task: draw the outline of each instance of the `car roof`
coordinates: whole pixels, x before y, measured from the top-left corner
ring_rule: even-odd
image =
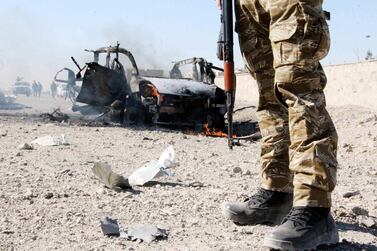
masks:
[[[26,82],[16,82],[15,85],[18,86],[22,85],[29,86],[30,86],[30,84]]]

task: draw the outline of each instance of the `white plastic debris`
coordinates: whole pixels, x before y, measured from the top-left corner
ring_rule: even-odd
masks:
[[[43,146],[56,146],[65,145],[69,145],[65,138],[65,135],[57,136],[53,136],[49,135],[37,139],[31,142],[31,144],[37,144]]]
[[[176,165],[175,152],[173,146],[169,146],[161,155],[158,161],[154,160],[144,165],[138,169],[129,176],[129,183],[133,186],[141,186],[155,178],[163,176],[172,176],[175,174],[168,168],[172,168]]]

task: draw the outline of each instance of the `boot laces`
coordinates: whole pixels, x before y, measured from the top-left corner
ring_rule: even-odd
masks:
[[[314,225],[316,223],[323,218],[320,214],[311,208],[303,207],[301,208],[293,208],[283,221],[283,223],[289,221],[293,222],[293,223],[295,227],[304,228],[310,227]]]
[[[249,205],[260,205],[264,203],[269,199],[270,199],[273,193],[274,192],[263,189],[259,189],[256,193],[249,198],[246,199],[245,202],[248,202]]]

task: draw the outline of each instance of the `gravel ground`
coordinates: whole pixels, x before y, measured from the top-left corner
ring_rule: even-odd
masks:
[[[46,98],[20,98],[19,102],[34,108],[18,111],[0,111],[0,250],[214,250],[261,250],[264,235],[272,227],[258,226],[239,227],[224,219],[219,206],[225,201],[242,200],[258,188],[259,154],[259,143],[244,142],[232,151],[228,150],[226,139],[204,137],[161,128],[126,128],[98,125],[94,127],[84,126],[75,115],[70,123],[43,122],[37,115],[57,107],[68,113],[69,103],[65,100]],[[377,171],[375,150],[377,146],[377,111],[359,107],[330,107],[339,135],[339,160],[338,185],[335,191],[333,212],[338,224],[342,242],[336,246],[324,247],[319,250],[377,250],[377,230],[361,225],[363,210],[357,210],[356,206],[367,211],[370,216],[377,216]],[[161,179],[144,187],[138,188],[138,193],[124,192],[119,193],[107,189],[95,178],[91,170],[94,162],[108,162],[114,171],[127,175],[148,161],[158,158],[162,151],[170,145],[174,146],[179,163],[174,169],[176,176]],[[168,240],[151,243],[132,242],[119,238],[103,237],[98,220],[105,216],[116,218],[123,227],[149,223],[168,229],[170,233]],[[34,150],[18,150],[18,146],[42,136],[65,134],[70,145],[53,147],[35,146]],[[254,117],[254,109],[247,109],[240,117]],[[348,198],[345,193],[356,191],[361,193]],[[194,181],[203,186],[189,186]]]

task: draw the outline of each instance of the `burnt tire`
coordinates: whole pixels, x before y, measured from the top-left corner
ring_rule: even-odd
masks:
[[[225,128],[225,120],[224,118],[221,114],[217,113],[214,113],[207,115],[207,123],[210,128],[216,128],[220,130],[226,129]]]
[[[143,110],[139,108],[133,107],[128,107],[130,108],[126,108],[123,115],[120,115],[124,118],[121,118],[122,124],[126,126],[133,125],[139,125],[144,124],[145,120],[145,115]]]

